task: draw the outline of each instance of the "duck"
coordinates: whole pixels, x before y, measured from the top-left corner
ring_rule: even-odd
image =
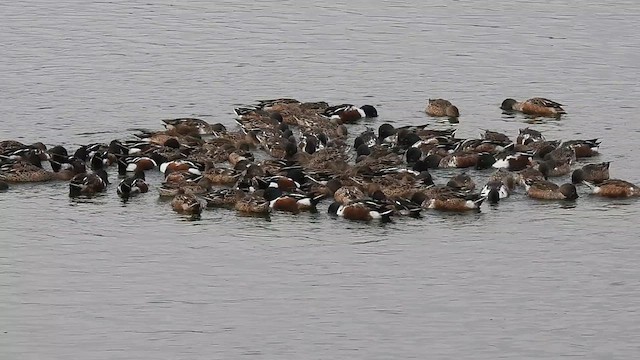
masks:
[[[578,169],[574,170],[571,176],[572,183],[577,184],[581,183],[584,181],[597,184],[609,179],[609,172],[610,162],[602,162],[600,163],[588,164]]]
[[[234,169],[213,166],[213,164],[209,164],[202,173],[202,177],[208,178],[212,185],[216,185],[229,186],[237,183],[239,178],[243,175],[243,173]]]
[[[152,170],[158,166],[157,162],[152,157],[146,156],[120,156],[117,161],[118,167],[118,171],[119,175],[125,175],[128,173],[135,173],[143,171]]]
[[[374,200],[363,200],[361,201],[357,201],[344,205],[338,202],[334,202],[329,205],[328,210],[329,214],[350,220],[361,221],[379,220],[383,222],[389,222],[394,211],[388,204],[381,203]]]
[[[118,185],[116,191],[119,196],[125,200],[132,196],[139,194],[148,192],[149,188],[145,180],[145,172],[141,171],[135,174],[122,180]]]
[[[569,159],[565,160],[566,161],[550,159],[540,162],[536,165],[540,171],[547,174],[547,177],[560,177],[569,174],[571,171],[571,163]]]
[[[212,135],[216,136],[220,132],[227,131],[223,124],[210,124],[206,121],[198,118],[188,118],[163,119],[162,122],[163,122],[170,135]]]
[[[170,161],[159,164],[159,169],[161,173],[166,174],[177,171],[185,171],[199,176],[202,175],[205,168],[204,164],[194,161],[183,159],[179,159]]]
[[[63,164],[69,163],[70,158],[67,150],[64,146],[58,145],[47,150],[47,156],[50,164],[53,171],[56,172],[63,168]]]
[[[364,199],[366,196],[360,187],[355,185],[342,185],[334,191],[333,196],[334,200],[339,203],[343,205]],[[335,184],[333,183],[328,183],[328,186]]]
[[[563,105],[557,102],[541,97],[534,97],[523,101],[517,101],[511,98],[508,98],[503,101],[500,107],[503,110],[507,112],[516,111],[529,115],[547,117],[557,117],[566,113],[562,107]]]
[[[519,133],[516,139],[516,144],[523,145],[527,145],[534,142],[545,141],[545,136],[539,131],[528,127],[523,129],[519,129]]]
[[[21,161],[14,162],[3,165],[0,169],[0,179],[10,183],[44,182],[54,180],[59,180],[68,181],[78,174],[84,173],[86,169],[84,162],[78,159],[72,159],[70,162],[53,169],[58,171],[49,171],[42,168],[29,162]]]
[[[584,184],[591,188],[592,194],[604,197],[613,198],[624,198],[640,196],[640,187],[630,182],[619,179],[608,179],[596,184],[587,181],[583,181]]]
[[[32,145],[21,148],[5,154],[0,154],[0,163],[18,162],[19,161],[29,162],[37,166],[42,167],[42,161],[48,160],[48,155],[43,148],[37,148]]]
[[[285,194],[279,189],[274,187],[270,187],[264,190],[264,197],[269,203],[269,207],[273,210],[288,212],[296,214],[302,211],[309,211],[313,212],[317,211],[316,207],[320,200],[324,198],[324,194],[314,196],[296,193],[291,193]]]
[[[437,191],[425,192],[417,192],[411,199],[412,202],[420,204],[423,208],[454,212],[465,212],[473,210],[479,211],[481,204],[487,199],[480,194],[461,192],[445,186],[446,187],[439,187]]]
[[[485,128],[485,132],[481,135],[481,139],[490,141],[502,144],[504,146],[506,146],[512,143],[512,142],[509,137],[509,136],[503,133],[486,129]]]
[[[241,213],[246,214],[265,215],[270,213],[271,209],[269,200],[268,201],[258,194],[248,194],[241,192],[238,196],[233,206],[235,210]]]
[[[213,189],[204,194],[201,195],[206,202],[206,206],[209,208],[215,207],[216,208],[233,208],[240,197],[244,197],[245,193],[241,189],[233,188],[222,188],[220,189]]]
[[[471,191],[475,189],[475,183],[471,177],[467,173],[463,172],[455,175],[450,178],[446,185],[447,186],[457,190],[464,191]]]
[[[481,195],[487,197],[487,201],[492,204],[496,204],[502,199],[509,197],[516,187],[519,176],[505,169],[498,169],[490,176],[487,182],[480,192]]]
[[[202,207],[200,202],[196,196],[192,194],[187,194],[181,189],[173,198],[170,204],[173,210],[178,213],[183,214],[199,216],[202,211]]]
[[[560,146],[571,148],[574,152],[576,158],[580,158],[591,157],[595,156],[599,154],[599,147],[601,143],[598,138],[583,140],[571,140],[563,142]]]
[[[283,123],[283,117],[281,113],[277,111],[268,111],[254,107],[241,107],[233,109],[237,117],[236,120],[239,125],[244,128],[258,128],[262,129],[267,128],[273,128]]]
[[[579,197],[575,185],[570,183],[559,185],[547,180],[527,180],[525,184],[526,193],[530,198],[546,200],[574,200]]]
[[[342,104],[340,105],[332,106],[325,109],[323,113],[324,116],[334,119],[339,119],[341,123],[352,123],[360,119],[365,118],[374,118],[378,117],[378,113],[376,108],[372,105],[364,105],[360,107],[357,107],[351,104]]]
[[[513,153],[506,152],[496,155],[496,161],[492,165],[493,168],[502,168],[506,169],[510,171],[520,171],[534,165],[532,161],[532,154],[522,153]]]
[[[161,197],[172,197],[181,193],[188,195],[204,194],[210,191],[212,185],[208,178],[200,176],[192,179],[187,178],[184,182],[174,182],[165,180],[158,189],[159,195]]]
[[[306,133],[301,136],[301,139],[299,145],[299,149],[309,154],[312,154],[317,151],[325,147],[328,142],[328,137],[323,133],[316,134],[314,133]]]
[[[74,197],[83,195],[90,196],[104,191],[109,183],[108,176],[104,169],[100,169],[92,173],[83,173],[75,175],[70,181],[69,186],[69,196]]]
[[[435,117],[442,117],[457,118],[460,116],[458,108],[454,105],[448,100],[437,98],[439,99],[429,99],[425,111],[427,115]]]
[[[0,153],[1,155],[5,155],[13,152],[19,149],[21,149],[27,147],[27,145],[23,143],[16,140],[4,140],[0,141]]]
[[[359,134],[354,140],[353,148],[356,149],[364,144],[368,147],[372,147],[377,144],[379,144],[379,138],[374,132],[373,128],[367,127],[364,131]]]
[[[473,167],[479,170],[495,167],[496,159],[492,154],[486,153],[480,153],[469,150],[464,151],[457,151],[444,156],[441,156],[435,153],[428,155],[423,159],[428,168],[466,168]]]
[[[502,199],[506,198],[510,196],[511,191],[508,186],[503,180],[499,179],[493,179],[488,181],[482,189],[480,193],[481,196],[486,198],[488,202],[492,204],[496,204]]]

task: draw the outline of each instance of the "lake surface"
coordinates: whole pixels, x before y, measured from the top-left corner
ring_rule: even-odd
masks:
[[[328,217],[324,201],[318,214],[273,214],[269,221],[224,210],[205,211],[200,221],[186,221],[156,196],[160,176],[150,177],[154,190],[123,205],[112,186],[108,194],[88,200],[69,200],[67,183],[14,186],[0,197],[0,359],[452,359],[554,359],[571,356],[590,359],[633,359],[640,354],[640,245],[638,238],[639,201],[593,199],[583,187],[576,202],[538,202],[518,194],[494,207],[483,204],[481,212],[463,215],[425,212],[423,219],[400,219],[385,225],[349,222]],[[376,105],[381,117],[350,128],[355,134],[366,125],[440,123],[422,113],[428,98],[447,97],[461,109],[458,137],[476,137],[487,128],[514,135],[527,125],[543,132],[548,139],[602,139],[601,155],[589,161],[611,161],[611,176],[640,183],[639,114],[640,82],[640,4],[630,1],[565,3],[496,1],[486,2],[329,1],[311,5],[288,1],[160,1],[156,2],[33,0],[0,3],[0,82],[1,138],[77,148],[80,144],[130,138],[132,128],[161,129],[160,119],[193,116],[234,127],[233,107],[266,98],[294,97],[300,100]],[[521,116],[504,116],[497,107],[505,97],[522,99],[541,95],[565,104],[566,117],[533,123]],[[442,182],[456,171],[433,171],[436,182]],[[488,174],[471,172],[480,186]]]

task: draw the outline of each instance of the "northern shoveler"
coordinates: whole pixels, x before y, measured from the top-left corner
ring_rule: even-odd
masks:
[[[459,112],[458,108],[449,101],[444,99],[429,99],[425,111],[429,116],[440,117],[446,117],[455,118],[459,117]]]
[[[503,180],[494,179],[487,182],[480,192],[481,196],[486,197],[487,201],[492,204],[497,204],[501,199],[509,197],[511,191],[507,185]]]
[[[418,192],[412,197],[411,201],[422,204],[420,205],[426,209],[433,209],[445,211],[460,212],[464,212],[472,210],[479,210],[481,205],[485,200],[487,198],[480,194],[461,192],[445,186],[438,188],[438,191],[434,191]]]
[[[271,209],[270,206],[270,202],[264,199],[263,197],[256,194],[247,194],[241,193],[244,195],[238,197],[234,205],[234,209],[242,213],[249,214],[253,214],[264,215],[269,213]]]
[[[464,191],[471,191],[475,189],[475,183],[471,177],[467,173],[463,172],[453,176],[449,180],[446,185],[454,189]]]
[[[596,139],[590,139],[588,140],[572,140],[563,142],[561,146],[571,148],[574,152],[576,158],[590,157],[595,156],[599,154],[599,145],[602,143]]]
[[[197,118],[177,118],[175,119],[166,119],[162,120],[164,123],[166,128],[170,133],[170,135],[217,135],[219,132],[226,131],[224,125],[220,124],[210,124],[204,120]]]
[[[55,171],[48,171],[29,162],[20,161],[3,165],[0,169],[0,179],[9,182],[15,183],[38,182],[42,182],[54,180],[69,180],[78,174],[84,173],[86,169],[83,161],[76,159],[72,159],[69,163],[65,163],[54,169]]]
[[[171,206],[173,210],[177,212],[182,214],[195,215],[199,215],[202,210],[202,206],[200,202],[196,196],[192,194],[187,194],[183,192],[178,192],[171,201]]]
[[[327,108],[322,114],[328,117],[340,119],[341,123],[352,123],[362,118],[373,118],[378,117],[378,113],[376,108],[371,105],[364,105],[360,107],[357,107],[351,104],[340,104],[342,105],[332,106]]]
[[[83,195],[90,196],[104,191],[109,183],[107,173],[103,168],[92,173],[82,173],[75,176],[70,180],[69,189],[70,187],[69,195],[72,197]]]
[[[569,183],[558,185],[552,182],[544,180],[527,180],[525,183],[526,192],[528,196],[535,199],[552,200],[573,200],[578,198],[576,187],[573,184]]]
[[[605,180],[598,184],[594,184],[586,181],[583,182],[591,188],[594,195],[598,195],[603,197],[616,198],[633,197],[640,196],[640,187],[630,182],[624,180],[616,179],[609,179]]]
[[[516,139],[516,144],[520,144],[525,145],[529,144],[533,142],[543,141],[546,139],[541,132],[527,127],[523,129],[519,129],[519,133]]]
[[[357,201],[344,205],[337,202],[333,202],[328,209],[329,214],[345,218],[349,220],[368,221],[373,220],[390,221],[390,216],[394,213],[394,209],[387,204],[382,203],[372,200],[365,200],[361,201]]]
[[[535,97],[520,102],[510,98],[505,99],[501,104],[500,108],[505,111],[518,111],[530,115],[548,117],[556,117],[566,113],[561,104],[545,98]]]
[[[274,210],[289,212],[298,214],[301,211],[316,211],[316,206],[321,199],[324,198],[324,194],[315,196],[293,193],[285,194],[279,189],[274,187],[270,187],[264,190],[264,197],[269,203],[270,208]]]
[[[142,193],[146,193],[149,189],[148,185],[145,180],[145,173],[141,171],[137,173],[130,177],[123,179],[118,185],[116,190],[118,195],[125,200],[132,196]]]
[[[582,183],[584,181],[597,184],[609,179],[609,170],[610,162],[601,162],[603,163],[588,164],[578,169],[574,170],[571,177],[574,184]]]

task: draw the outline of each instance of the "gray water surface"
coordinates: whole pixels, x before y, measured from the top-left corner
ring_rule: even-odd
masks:
[[[112,187],[106,195],[84,200],[69,200],[67,183],[20,185],[0,195],[0,359],[391,359],[556,359],[567,356],[594,359],[633,359],[640,355],[640,246],[638,228],[640,201],[591,198],[583,187],[576,202],[538,202],[518,194],[494,208],[485,204],[479,213],[461,215],[426,212],[423,219],[400,219],[385,225],[349,222],[328,217],[325,201],[317,214],[275,214],[269,219],[243,217],[226,210],[205,210],[200,221],[190,221],[172,212],[167,203],[157,199],[158,176],[151,192],[123,205]],[[179,1],[163,2],[33,0],[0,3],[0,82],[1,138],[68,146],[130,138],[133,128],[159,129],[163,118],[194,116],[234,127],[233,107],[266,98],[294,97],[300,100],[376,105],[381,117],[353,127],[353,132],[383,123],[448,125],[426,117],[422,111],[428,98],[449,98],[462,110],[457,136],[476,137],[487,128],[516,135],[519,129],[531,125],[551,139],[602,139],[601,156],[587,161],[612,161],[611,176],[640,183],[638,100],[640,96],[640,5],[633,1],[565,3],[496,1],[425,2],[389,1],[320,2],[312,5],[289,1]],[[539,95],[564,103],[568,114],[560,119],[538,121],[501,114],[498,106],[505,97],[522,99]],[[433,174],[439,183],[456,171],[438,171]],[[480,184],[487,174],[473,174]]]

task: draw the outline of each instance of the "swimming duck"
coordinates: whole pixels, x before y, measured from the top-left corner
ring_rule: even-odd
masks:
[[[85,167],[84,162],[78,159],[73,159],[69,162],[56,168],[53,169],[58,171],[48,171],[38,166],[28,162],[22,161],[14,162],[3,165],[0,169],[0,180],[13,183],[40,182],[55,180],[61,180],[68,181],[76,175],[82,173],[86,170]]]
[[[373,118],[378,117],[378,113],[376,108],[371,105],[364,105],[360,107],[357,107],[351,104],[340,104],[342,105],[332,106],[324,110],[323,115],[331,118],[335,118],[339,119],[343,123],[352,123],[362,118]]]
[[[600,182],[602,183],[595,184],[585,181],[583,183],[590,187],[594,195],[602,196],[603,197],[616,198],[633,197],[640,196],[640,187],[630,182],[624,180],[616,179],[610,179]]]
[[[453,105],[450,101],[443,99],[429,99],[425,111],[429,116],[440,117],[446,117],[455,118],[459,117],[459,111],[457,107]]]
[[[503,111],[518,111],[530,115],[548,117],[556,117],[566,113],[561,104],[545,98],[538,97],[534,97],[521,102],[519,102],[511,98],[508,98],[503,101],[500,107]]]
[[[424,209],[431,209],[456,212],[466,212],[472,210],[479,210],[481,205],[487,198],[479,194],[461,192],[445,186],[446,187],[438,187],[436,191],[417,192],[410,200],[421,205]]]
[[[560,185],[554,183],[546,180],[527,180],[525,183],[526,192],[528,196],[535,199],[552,200],[561,200],[565,199],[569,200],[573,200],[578,198],[576,187],[572,183],[567,183]]]
[[[321,199],[324,198],[324,194],[315,196],[294,193],[284,194],[279,188],[269,187],[264,192],[264,197],[269,203],[270,209],[288,212],[297,214],[301,211],[316,211],[316,206]]]
[[[357,201],[344,205],[337,202],[333,202],[328,209],[329,214],[341,217],[350,220],[364,221],[379,220],[385,222],[390,221],[390,218],[394,211],[394,209],[389,207],[388,204],[381,203],[374,200],[364,200],[360,201]]]
[[[119,196],[125,200],[132,196],[142,193],[146,193],[149,189],[148,185],[145,180],[145,173],[141,171],[133,175],[122,180],[118,185],[116,191]]]
[[[69,196],[74,197],[82,195],[90,196],[104,191],[109,183],[107,173],[103,168],[92,173],[82,173],[75,176],[70,180],[69,189]]]
[[[201,203],[195,195],[191,194],[187,194],[183,191],[179,191],[173,198],[170,203],[173,210],[178,213],[192,215],[200,215],[202,208]]]
[[[576,184],[581,183],[584,181],[597,184],[609,179],[609,170],[610,162],[601,162],[603,163],[588,164],[578,169],[574,170],[571,176],[572,180],[572,183]]]
[[[223,124],[210,124],[206,121],[198,118],[176,118],[174,119],[166,119],[162,120],[170,135],[193,135],[197,136],[202,135],[212,135],[216,136],[220,132],[227,131]]]

